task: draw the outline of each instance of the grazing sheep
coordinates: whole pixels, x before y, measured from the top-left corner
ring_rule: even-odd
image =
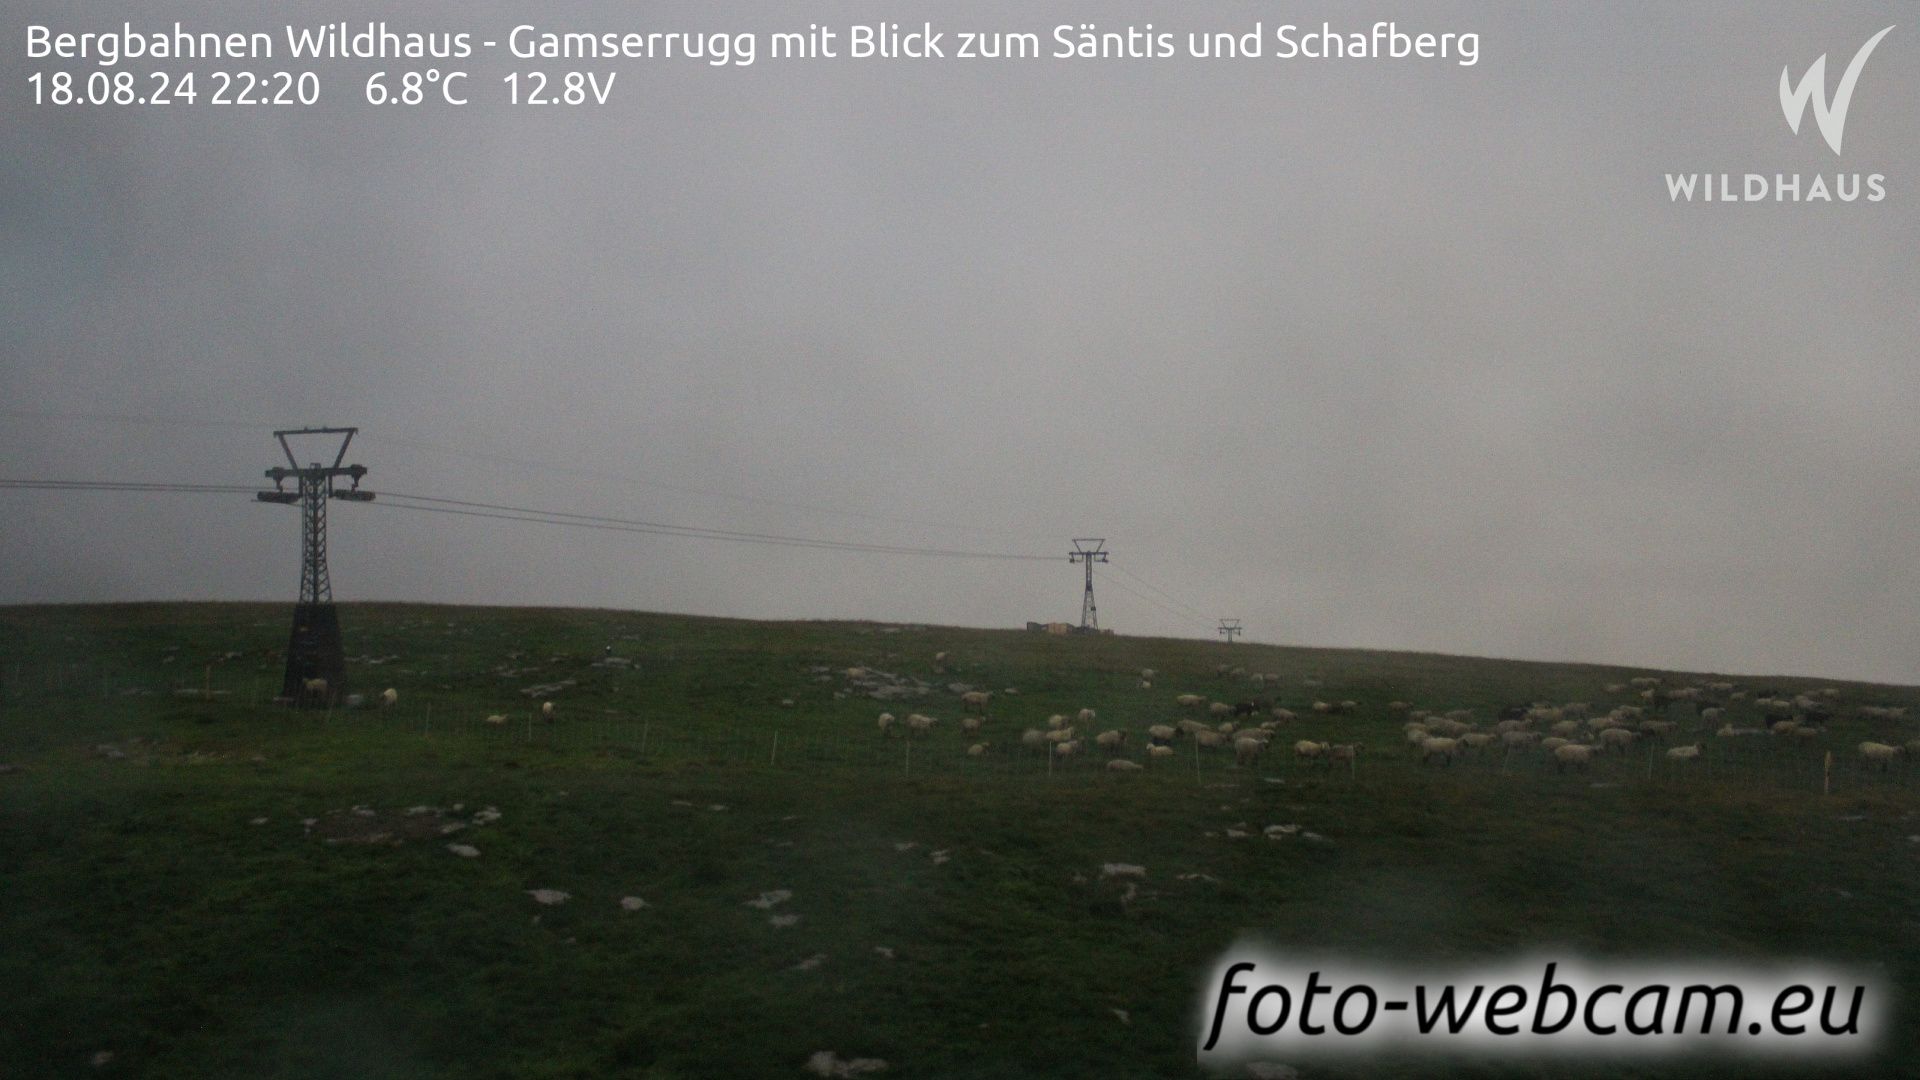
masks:
[[[1205,696],[1196,694],[1181,694],[1176,697],[1176,703],[1183,708],[1198,708],[1206,703]]]
[[[1557,772],[1563,772],[1569,768],[1585,769],[1589,767],[1595,748],[1589,745],[1569,743],[1558,747],[1553,751]]]
[[[1549,730],[1549,734],[1566,739],[1570,739],[1579,733],[1581,726],[1580,721],[1573,719],[1566,719],[1552,725]]]
[[[1128,772],[1141,771],[1143,766],[1136,762],[1129,760],[1116,758],[1106,762],[1106,768],[1112,772]]]
[[[1265,748],[1265,744],[1262,740],[1246,737],[1234,740],[1234,748],[1236,764],[1243,766],[1250,766],[1256,762]]]
[[[964,711],[977,712],[984,716],[987,712],[991,696],[991,692],[975,690],[962,693],[960,699]]]
[[[1721,719],[1725,711],[1723,707],[1711,706],[1700,710],[1699,715],[1702,720],[1710,723],[1717,720]]]
[[[1480,749],[1492,744],[1494,736],[1488,733],[1478,732],[1469,732],[1458,737],[1459,746],[1466,749]]]
[[[1673,760],[1691,760],[1699,758],[1703,752],[1704,744],[1696,742],[1695,744],[1674,747],[1666,750],[1666,757]]]
[[[1234,711],[1234,707],[1228,703],[1215,701],[1208,705],[1208,711],[1211,716],[1218,717],[1225,717],[1233,715]]]
[[[960,725],[963,732],[969,734],[977,733],[981,729],[983,721],[980,717],[969,715],[961,717]]]
[[[1540,745],[1541,750],[1551,753],[1562,746],[1570,745],[1570,739],[1556,736],[1551,736],[1541,740]]]
[[[1022,732],[1021,742],[1024,747],[1037,748],[1047,745],[1048,741],[1047,737],[1048,733],[1039,729],[1029,728]]]
[[[1296,758],[1306,760],[1311,762],[1322,758],[1328,747],[1328,743],[1302,739],[1296,742],[1293,747]]]
[[[879,732],[884,736],[890,734],[890,730],[897,720],[891,712],[884,712],[878,715],[877,725]]]
[[[302,684],[303,689],[306,694],[313,697],[323,697],[328,693],[329,685],[327,678],[315,678],[305,679]]]
[[[1051,749],[1055,758],[1065,758],[1070,757],[1077,753],[1080,747],[1080,743],[1070,740],[1055,743]]]
[[[1749,727],[1736,727],[1729,723],[1716,730],[1715,734],[1719,737],[1736,737],[1760,735],[1765,733],[1765,729]]]
[[[1176,726],[1178,730],[1189,735],[1194,735],[1201,731],[1211,730],[1198,720],[1184,719],[1178,722]]]
[[[1329,702],[1317,700],[1312,702],[1310,707],[1313,712],[1321,714],[1327,714],[1331,713],[1333,706]]]
[[[973,757],[979,757],[983,756],[987,753],[988,747],[985,742],[972,744],[967,751],[968,756]]]
[[[1531,746],[1541,739],[1540,733],[1522,730],[1520,731],[1510,731],[1502,734],[1501,739],[1504,745],[1509,748],[1523,749]]]
[[[497,726],[504,725],[507,721],[507,717],[502,714],[493,714],[485,717],[484,723]]]
[[[1060,729],[1050,730],[1044,733],[1044,739],[1055,746],[1072,741],[1075,731],[1072,726]]]
[[[1138,684],[1138,689],[1145,691],[1150,691],[1153,686],[1152,682],[1149,680],[1141,680]]]
[[[1637,735],[1634,731],[1624,728],[1610,728],[1600,732],[1599,738],[1601,746],[1605,749],[1624,752],[1635,742]]]
[[[1076,715],[1076,722],[1083,724],[1092,724],[1097,718],[1095,710],[1091,708],[1081,708]]]
[[[1329,762],[1338,761],[1343,761],[1353,764],[1357,759],[1358,748],[1357,744],[1332,744],[1327,747],[1326,756]]]
[[[387,688],[380,696],[380,703],[383,708],[390,708],[397,704],[398,697],[397,690],[393,688]]]
[[[1048,728],[1054,730],[1065,728],[1068,724],[1068,718],[1062,714],[1052,714],[1047,718],[1046,723]]]
[[[1410,703],[1403,701],[1395,700],[1388,703],[1386,708],[1389,713],[1404,713],[1409,711],[1412,707]]]
[[[1297,714],[1285,708],[1277,707],[1273,709],[1271,714],[1274,720],[1282,722],[1289,722],[1297,719]]]
[[[1148,748],[1148,753],[1150,758],[1162,758],[1175,756],[1176,752],[1173,747],[1165,745],[1153,745]]]
[[[929,733],[937,723],[937,718],[922,714],[914,713],[908,715],[905,721],[906,725],[910,732]]]
[[[1097,746],[1111,753],[1117,752],[1124,748],[1126,740],[1126,732],[1116,729],[1102,732],[1095,736],[1095,742]]]
[[[1903,755],[1905,751],[1904,747],[1869,741],[1858,744],[1858,753],[1867,763],[1879,765],[1881,771],[1885,772],[1890,764],[1897,758]]]
[[[1223,745],[1227,738],[1218,732],[1210,729],[1203,728],[1194,732],[1195,741],[1199,747],[1207,749],[1214,749]]]
[[[1447,737],[1429,737],[1420,744],[1422,765],[1435,757],[1439,757],[1443,763],[1450,765],[1462,746],[1458,739]]]
[[[1148,728],[1148,734],[1150,742],[1158,744],[1170,743],[1177,735],[1176,729],[1169,725],[1153,725]]]
[[[540,711],[540,715],[543,720],[552,721],[555,717],[555,707],[552,701],[546,701],[541,704]]]
[[[1645,719],[1638,724],[1638,731],[1643,735],[1654,739],[1662,738],[1672,733],[1678,726],[1674,721],[1650,719]]]
[[[1224,735],[1230,735],[1236,730],[1236,726],[1233,722],[1229,721],[1220,723],[1216,728],[1218,732]]]
[[[1420,747],[1426,740],[1432,736],[1428,728],[1420,725],[1409,725],[1405,732],[1405,738],[1408,744],[1416,748]]]
[[[1149,681],[1155,678],[1157,673],[1155,669],[1151,668],[1142,668],[1139,674],[1139,678],[1144,681]]]

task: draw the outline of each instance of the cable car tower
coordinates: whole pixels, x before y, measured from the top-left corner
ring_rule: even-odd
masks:
[[[1080,633],[1094,633],[1098,631],[1097,610],[1095,602],[1093,583],[1093,567],[1096,562],[1105,563],[1109,561],[1103,538],[1077,538],[1072,540],[1075,550],[1069,553],[1070,563],[1085,564],[1085,582]]]
[[[358,428],[317,427],[274,431],[289,465],[266,469],[264,475],[275,482],[275,490],[256,492],[257,501],[302,507],[302,554],[300,592],[293,618],[281,696],[300,706],[329,705],[342,694],[345,670],[341,634],[332,595],[326,552],[327,503],[331,499],[359,502],[372,502],[375,494],[359,490],[359,482],[369,471],[361,464],[343,465],[348,447]],[[332,463],[300,465],[288,436],[341,436]],[[326,679],[325,694],[306,693],[306,683],[313,679]],[[288,480],[296,481],[296,490],[285,489]]]

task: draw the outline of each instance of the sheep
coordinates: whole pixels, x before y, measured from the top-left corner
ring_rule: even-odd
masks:
[[[1516,719],[1498,721],[1492,729],[1492,733],[1497,736],[1503,736],[1509,733],[1522,731],[1526,730],[1528,721]]]
[[[1461,747],[1468,749],[1478,749],[1483,748],[1491,744],[1494,738],[1491,734],[1480,732],[1469,732],[1458,737],[1458,742]]]
[[[1439,757],[1444,764],[1450,765],[1462,746],[1458,739],[1446,737],[1429,737],[1420,744],[1422,765],[1435,757]]]
[[[1248,737],[1242,737],[1233,742],[1236,764],[1243,766],[1249,766],[1255,763],[1265,748],[1265,743],[1261,740]]]
[[[1143,681],[1149,681],[1155,678],[1157,673],[1155,669],[1151,668],[1142,668],[1139,674],[1139,678]]]
[[[1080,742],[1069,740],[1055,743],[1051,749],[1055,758],[1063,758],[1070,757],[1077,753],[1080,747]]]
[[[966,753],[971,757],[979,757],[983,756],[987,753],[988,747],[986,743],[983,742],[970,745]]]
[[[1217,725],[1216,730],[1223,735],[1228,735],[1233,734],[1236,729],[1236,725],[1231,720]]]
[[[1208,712],[1211,716],[1218,717],[1225,717],[1233,715],[1234,707],[1228,703],[1215,701],[1208,704]]]
[[[484,718],[485,723],[496,726],[503,725],[507,722],[507,717],[503,714],[492,714]]]
[[[1542,737],[1536,732],[1522,730],[1506,732],[1501,737],[1503,743],[1506,747],[1522,749],[1530,747]]]
[[[552,701],[544,701],[540,707],[540,715],[543,720],[548,721],[552,721],[555,717],[555,707]]]
[[[1884,773],[1893,761],[1905,753],[1905,747],[1892,745],[1871,741],[1864,741],[1858,745],[1858,751],[1862,759],[1871,764],[1878,764]]]
[[[974,690],[961,693],[960,698],[963,710],[973,712],[977,712],[984,716],[987,712],[991,696],[991,692]]]
[[[1128,772],[1141,771],[1143,767],[1139,763],[1129,760],[1116,758],[1106,762],[1106,768],[1111,772]]]
[[[1148,748],[1148,753],[1150,758],[1162,758],[1175,756],[1176,752],[1173,747],[1165,745],[1153,745]]]
[[[1539,745],[1542,750],[1551,753],[1560,747],[1571,744],[1569,739],[1556,736],[1551,736],[1541,740]]]
[[[1589,745],[1569,743],[1558,747],[1553,751],[1557,772],[1563,772],[1568,768],[1589,768],[1595,748]]]
[[[1405,732],[1405,738],[1408,744],[1416,748],[1420,747],[1426,740],[1432,736],[1428,728],[1420,725],[1409,725]]]
[[[960,726],[963,732],[969,734],[977,733],[981,729],[983,721],[979,716],[965,715],[960,720]]]
[[[1066,727],[1068,723],[1068,718],[1062,714],[1052,714],[1047,718],[1046,722],[1048,729],[1057,730]]]
[[[1313,712],[1321,714],[1328,714],[1332,712],[1333,707],[1329,702],[1317,700],[1312,703],[1310,707]]]
[[[1581,727],[1580,721],[1573,719],[1566,719],[1552,725],[1548,730],[1551,735],[1565,739],[1569,739],[1577,735]]]
[[[1729,723],[1716,730],[1715,734],[1719,737],[1734,737],[1760,735],[1764,733],[1764,729],[1749,727],[1736,727]]]
[[[1091,708],[1081,708],[1076,715],[1076,722],[1082,724],[1092,724],[1097,718],[1095,710]]]
[[[1699,715],[1702,720],[1709,723],[1721,719],[1725,711],[1723,707],[1715,706],[1710,706],[1700,710]]]
[[[1200,731],[1211,730],[1199,721],[1184,718],[1175,725],[1180,732],[1190,735],[1194,735]]]
[[[1176,696],[1176,703],[1183,708],[1198,708],[1207,702],[1203,695],[1187,693]]]
[[[1029,728],[1021,734],[1021,742],[1023,746],[1031,748],[1038,748],[1048,744],[1047,733],[1039,729]]]
[[[938,721],[936,717],[914,713],[908,715],[905,722],[910,732],[930,733]]]
[[[1138,689],[1145,691],[1151,691],[1153,687],[1151,680],[1140,680],[1138,684]]]
[[[1160,724],[1148,727],[1148,736],[1151,743],[1162,744],[1170,743],[1177,736],[1177,730],[1169,725]]]
[[[1624,753],[1636,740],[1637,735],[1634,731],[1624,728],[1609,728],[1600,733],[1600,745],[1605,749],[1612,750],[1616,749]]]
[[[1101,732],[1095,736],[1095,742],[1097,746],[1111,753],[1117,752],[1123,748],[1127,737],[1126,732],[1117,729]]]
[[[1225,736],[1214,730],[1202,728],[1194,733],[1194,738],[1199,747],[1207,749],[1214,749],[1220,747],[1225,741]]]
[[[1642,735],[1657,739],[1672,733],[1679,726],[1673,721],[1665,720],[1645,719],[1639,723],[1638,730]]]
[[[1311,761],[1320,759],[1325,753],[1328,747],[1328,743],[1302,739],[1296,742],[1293,747],[1296,758]]]
[[[396,705],[398,700],[397,690],[393,688],[387,688],[380,696],[380,703],[383,708],[390,708]]]
[[[878,715],[877,724],[880,734],[884,736],[890,734],[890,730],[897,720],[891,712],[884,712]]]
[[[948,655],[947,651],[937,651],[933,657],[933,661],[936,665],[945,663]]]
[[[1680,761],[1698,759],[1704,750],[1704,744],[1696,742],[1695,744],[1673,747],[1666,751],[1666,758]]]
[[[1356,761],[1359,748],[1357,744],[1332,744],[1327,747],[1326,756],[1329,762],[1336,761],[1344,761],[1349,763],[1350,765]]]
[[[1072,726],[1064,728],[1046,731],[1043,737],[1048,742],[1056,746],[1072,741],[1076,730]]]
[[[1281,722],[1289,722],[1297,719],[1297,714],[1290,710],[1276,706],[1272,711],[1271,715],[1274,720]]]
[[[1392,714],[1404,713],[1410,711],[1412,707],[1410,703],[1398,700],[1394,700],[1389,702],[1386,707],[1387,711]]]
[[[303,691],[308,695],[314,697],[323,697],[328,693],[329,687],[328,679],[322,677],[304,679],[302,685]]]

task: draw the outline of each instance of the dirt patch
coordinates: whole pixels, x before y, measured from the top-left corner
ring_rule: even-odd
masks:
[[[436,839],[445,834],[449,825],[458,824],[449,814],[436,808],[423,812],[417,807],[409,811],[379,811],[362,806],[346,810],[335,810],[315,819],[306,828],[307,834],[329,844],[349,844],[398,846],[410,841]]]

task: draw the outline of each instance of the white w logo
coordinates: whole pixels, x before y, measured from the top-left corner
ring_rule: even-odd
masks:
[[[1789,69],[1783,66],[1780,82],[1780,98],[1783,111],[1792,131],[1797,135],[1807,104],[1811,101],[1815,119],[1821,133],[1836,155],[1840,154],[1846,117],[1856,82],[1870,54],[1883,37],[1894,27],[1890,25],[1870,38],[1854,56],[1837,86],[1830,107],[1824,95],[1826,54],[1822,54],[1808,69],[1797,88],[1790,86]]]

